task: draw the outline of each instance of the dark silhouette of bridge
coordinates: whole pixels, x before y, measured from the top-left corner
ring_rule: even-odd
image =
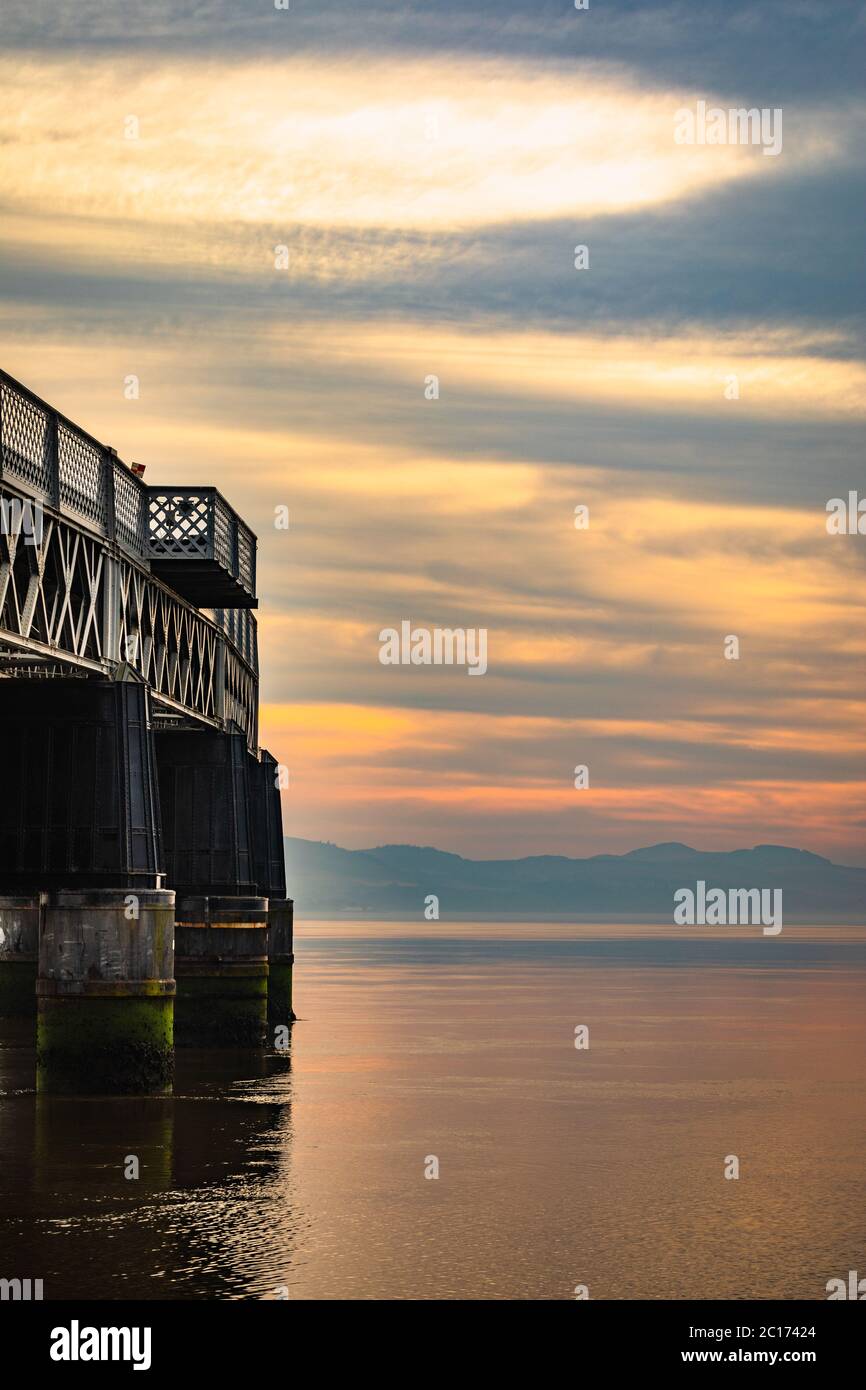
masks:
[[[177,1041],[260,1045],[264,1042],[270,955],[272,1019],[287,1023],[291,1015],[291,902],[286,898],[278,764],[258,743],[258,666],[256,624],[256,537],[215,487],[146,485],[138,470],[5,373],[0,372],[0,739],[4,785],[0,809],[0,1010],[24,1011],[37,999],[39,1084],[76,1089],[154,1089],[170,1082],[177,977]]]

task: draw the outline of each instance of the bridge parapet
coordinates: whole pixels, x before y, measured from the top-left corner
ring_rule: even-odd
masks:
[[[94,438],[6,374],[0,373],[0,475],[39,501],[107,539],[114,540],[129,553],[150,563],[152,570],[197,607],[256,607],[256,536],[215,487],[159,487],[145,485],[118,457],[115,451]]]
[[[0,373],[0,475],[30,496],[98,534],[116,542],[129,553],[144,558],[148,547],[147,489],[116,454],[5,373]]]
[[[149,487],[147,491],[149,512],[148,552],[153,570],[173,588],[198,606],[216,606],[236,608],[255,607],[255,568],[256,538],[215,487],[165,488]]]

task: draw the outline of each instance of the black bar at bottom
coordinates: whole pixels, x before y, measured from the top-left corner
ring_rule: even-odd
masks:
[[[569,1310],[550,1310],[539,1323],[539,1313],[510,1314],[506,1324],[478,1322],[480,1305],[462,1333],[485,1366],[485,1380],[498,1360],[505,1357],[512,1372],[523,1359],[537,1381],[547,1379],[544,1368],[565,1355],[573,1362],[575,1378],[611,1376],[638,1371],[643,1376],[715,1365],[725,1368],[807,1366],[819,1372],[824,1383],[829,1374],[857,1364],[863,1342],[864,1314],[837,1301],[757,1302],[607,1302],[575,1299]],[[308,1350],[332,1367],[333,1352],[323,1348],[308,1301],[291,1299],[291,1273],[282,1298],[276,1289],[263,1297],[228,1301],[0,1302],[0,1327],[12,1336],[22,1368],[55,1377],[135,1374],[144,1375],[195,1374],[196,1383],[226,1384],[227,1373],[280,1366]],[[428,1383],[439,1361],[444,1376],[454,1376],[456,1350],[443,1335],[443,1315],[390,1307],[387,1324],[378,1325],[374,1301],[363,1301],[363,1333],[384,1334],[392,1344],[389,1357],[392,1367],[402,1361],[402,1378],[414,1378],[415,1357],[399,1351],[403,1333],[419,1314],[424,1321],[423,1380]],[[329,1343],[361,1310],[327,1307]],[[92,1351],[112,1353],[115,1345],[126,1359],[89,1359]],[[465,1350],[458,1359],[466,1372]]]

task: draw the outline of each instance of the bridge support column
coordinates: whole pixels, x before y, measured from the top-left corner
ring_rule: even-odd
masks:
[[[59,890],[46,896],[39,946],[37,1049],[37,1087],[40,1091],[86,1093],[160,1093],[170,1090],[173,1071],[174,937],[174,893],[167,890]]]
[[[258,886],[254,857],[255,780],[245,738],[242,733],[204,730],[158,730],[156,740],[164,842],[169,880],[177,891],[176,971],[178,984],[176,1038],[179,1046],[230,1047],[263,1047],[267,1041],[268,927],[267,899]]]
[[[37,1086],[44,1091],[101,1092],[162,1092],[170,1085],[172,1065],[173,945],[174,894],[163,889],[156,777],[147,688],[140,681],[48,677],[0,679],[0,760],[4,771],[0,810],[0,892],[20,896],[0,898],[0,927],[7,934],[11,922],[13,957],[28,955],[31,980],[35,929],[38,940],[38,976],[34,979],[37,1021]]]
[[[268,910],[269,933],[268,938],[268,1020],[271,1028],[293,1022],[295,1018],[292,1006],[293,940],[293,900],[270,898]]]
[[[38,894],[0,897],[0,1017],[34,1015],[36,1011],[36,987],[39,935],[40,899]]]
[[[251,759],[250,776],[253,798],[254,868],[260,892],[267,894],[269,902],[268,979],[268,1015],[272,1042],[274,1028],[292,1023],[295,1018],[292,1006],[293,936],[293,901],[286,896],[285,866],[280,791],[280,766],[268,750],[262,749],[258,760]]]
[[[256,897],[189,896],[178,900],[176,938],[176,971],[178,986],[176,1037],[178,1046],[257,1048],[265,1046],[267,1027],[268,975],[268,900]]]

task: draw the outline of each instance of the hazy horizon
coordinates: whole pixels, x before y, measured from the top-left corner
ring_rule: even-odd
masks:
[[[529,855],[515,854],[501,857],[511,860],[541,857],[553,857],[577,860],[599,857],[619,858],[637,855],[644,851],[671,848],[683,849],[701,855],[742,853],[762,849],[780,850],[807,855],[834,863],[839,862],[801,846],[784,845],[778,842],[764,841],[749,845],[743,844],[724,849],[692,845],[679,841],[659,841],[651,843],[637,845],[625,850],[608,850],[584,855],[575,853],[567,854],[561,852],[546,854],[542,851]],[[378,850],[407,848],[449,855],[475,862],[500,862],[500,856],[484,855],[461,855],[456,851],[444,849],[440,846],[403,841],[384,842],[375,845],[343,846],[329,840],[322,840],[309,837],[284,835],[284,840],[316,844],[341,849],[351,853],[373,853]],[[860,865],[845,865],[839,867],[864,867]]]

